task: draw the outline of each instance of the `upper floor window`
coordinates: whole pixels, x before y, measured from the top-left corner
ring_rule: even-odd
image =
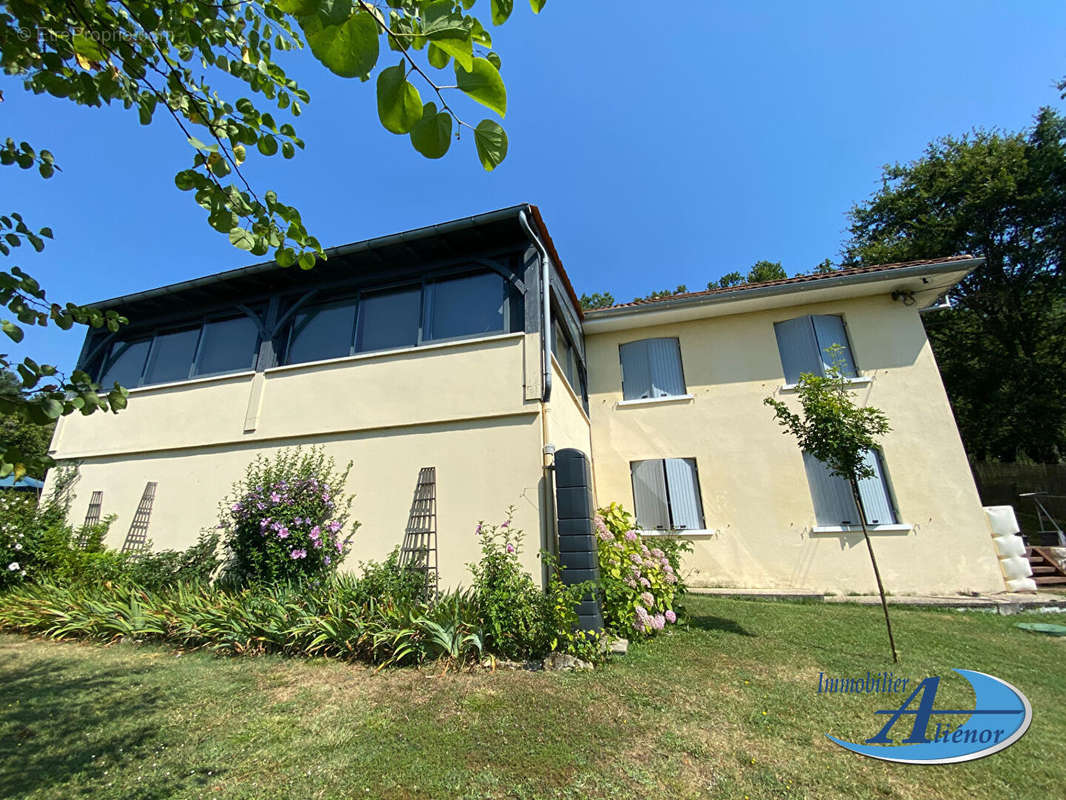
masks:
[[[521,324],[519,320],[510,321],[507,284],[497,273],[479,273],[361,294],[357,299],[325,304],[299,311],[292,320],[284,362],[290,364],[344,357],[352,354],[418,346],[427,342],[501,333]]]
[[[505,329],[505,284],[499,275],[494,272],[439,281],[428,284],[425,299],[424,339],[429,340],[438,340],[480,335],[501,332]]]
[[[193,370],[196,352],[202,326],[198,326],[180,330],[157,334],[154,338],[143,383],[160,383],[184,380],[189,378]]]
[[[288,348],[285,357],[286,363],[296,363],[334,358],[350,355],[355,326],[356,312],[354,300],[303,309],[294,314],[289,332]]]
[[[258,324],[246,315],[211,319],[183,328],[161,331],[152,336],[130,341],[116,341],[108,347],[99,372],[99,384],[109,388],[115,382],[127,387],[180,381],[195,377],[252,369],[255,365],[259,340]]]
[[[696,462],[694,458],[669,458],[631,462],[631,473],[637,522],[642,530],[703,530],[704,522]]]
[[[110,345],[105,357],[98,382],[103,388],[109,388],[116,382],[125,387],[135,387],[139,385],[152,340],[147,338],[128,342],[117,341]]]
[[[363,352],[417,346],[420,336],[421,286],[400,289],[363,295],[360,299],[358,310],[358,327],[355,352]]]
[[[860,526],[860,520],[849,481],[844,478],[831,474],[826,465],[809,454],[804,452],[804,461],[815,510],[816,524],[820,526]],[[882,455],[877,451],[866,451],[864,463],[874,471],[874,476],[859,481],[859,494],[868,524],[873,525],[897,524],[898,520],[886,480]]]
[[[655,338],[621,344],[619,348],[622,374],[623,400],[631,400],[685,395],[686,391],[682,368],[679,342],[678,338]]]
[[[843,319],[836,315],[811,315],[775,323],[774,328],[786,382],[794,385],[805,372],[823,377],[833,365],[834,360],[838,361],[840,371],[845,377],[854,378],[857,374]],[[831,347],[838,344],[840,348],[835,354]]]
[[[199,375],[208,375],[253,369],[256,362],[260,336],[258,323],[246,315],[241,314],[232,317],[209,320],[204,325],[195,373]]]

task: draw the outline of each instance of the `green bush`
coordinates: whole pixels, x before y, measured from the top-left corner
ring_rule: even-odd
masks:
[[[475,531],[481,542],[482,555],[478,563],[468,565],[473,575],[472,590],[478,610],[486,647],[490,652],[512,659],[539,658],[556,649],[587,658],[598,658],[597,637],[578,632],[575,608],[583,595],[593,589],[591,584],[564,586],[553,561],[549,563],[550,581],[545,592],[522,567],[519,560],[524,533],[513,527],[513,507],[508,510],[506,519],[497,525],[479,522]]]
[[[48,578],[59,581],[71,581],[81,570],[85,552],[95,552],[102,549],[101,542],[114,518],[109,516],[97,524],[74,529],[67,522],[67,504],[64,491],[54,491],[40,501],[31,493],[1,490],[0,497],[0,566],[4,570],[0,576],[0,589],[23,582]],[[84,552],[79,545],[83,540],[86,545]]]
[[[142,553],[126,560],[117,579],[124,580],[146,589],[160,589],[181,584],[209,584],[221,563],[217,553],[220,537],[216,531],[201,533],[196,543],[185,550],[180,551],[168,550]]]
[[[220,522],[228,560],[224,568],[226,581],[240,587],[257,583],[298,582],[331,576],[347,554],[358,523],[353,523],[348,535],[343,532],[352,498],[342,495],[351,464],[342,472],[337,471],[333,459],[326,456],[321,449],[313,447],[306,451],[300,448],[280,451],[270,459],[260,456],[247,468],[245,476],[234,485],[232,495],[223,503]]]
[[[426,597],[426,581],[424,571],[408,566],[400,567],[400,547],[396,546],[382,563],[371,560],[360,563],[361,576],[354,585],[352,601],[362,605],[372,603],[404,606],[431,599]]]
[[[656,547],[649,547],[635,529],[633,517],[618,504],[599,509],[595,519],[605,624],[609,629],[628,636],[649,636],[677,621],[679,608],[676,603],[685,590],[679,575],[681,553],[691,550],[691,543],[667,538],[656,540]]]

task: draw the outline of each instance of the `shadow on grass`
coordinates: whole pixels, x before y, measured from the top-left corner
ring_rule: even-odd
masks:
[[[693,629],[708,631],[720,631],[748,637],[756,637],[756,634],[752,633],[733,620],[705,614],[696,614],[688,613],[687,625]]]
[[[0,797],[19,797],[69,783],[65,796],[103,797],[110,779],[137,767],[145,769],[145,780],[136,793],[139,798],[165,798],[202,787],[225,771],[217,766],[190,767],[181,774],[162,774],[150,770],[155,752],[164,745],[159,723],[164,719],[160,689],[147,687],[141,682],[151,669],[134,667],[94,669],[68,657],[27,660],[16,652],[0,653]]]

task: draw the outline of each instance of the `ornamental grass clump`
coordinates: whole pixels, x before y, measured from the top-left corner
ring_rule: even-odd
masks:
[[[339,472],[332,458],[326,456],[320,448],[281,450],[270,459],[260,456],[247,469],[245,476],[234,485],[232,495],[222,503],[220,526],[228,558],[224,573],[224,581],[240,586],[258,583],[297,582],[325,577],[334,573],[347,554],[358,523],[353,521],[345,532],[352,498],[342,493],[352,463]]]
[[[689,544],[665,539],[660,546],[649,547],[635,528],[634,518],[618,504],[614,503],[598,511],[595,522],[603,600],[604,623],[608,629],[627,636],[650,636],[678,620],[677,602],[685,589],[678,574],[680,553],[692,548]]]

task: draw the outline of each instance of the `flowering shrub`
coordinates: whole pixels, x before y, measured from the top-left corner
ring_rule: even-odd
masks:
[[[479,522],[474,531],[481,541],[482,556],[478,563],[469,565],[474,577],[473,590],[485,647],[490,652],[512,659],[540,657],[553,650],[571,653],[587,660],[594,660],[599,656],[598,639],[575,630],[577,620],[576,607],[584,594],[591,590],[591,585],[564,586],[553,565],[547,591],[541,590],[519,561],[524,533],[513,527],[514,507],[510,507],[504,521],[496,525]]]
[[[0,573],[0,587],[6,587],[23,581],[28,574],[27,567],[33,558],[33,552],[27,548],[32,542],[25,537],[36,514],[36,499],[23,493],[12,491],[5,491],[0,494]]]
[[[279,451],[271,460],[260,456],[247,469],[245,476],[234,485],[232,495],[222,504],[220,525],[228,557],[224,579],[239,585],[261,582],[296,581],[322,577],[333,573],[349,551],[350,542],[358,525],[353,522],[349,533],[344,531],[351,502],[342,492],[351,464],[342,472],[337,471],[334,462],[318,448],[296,449]]]
[[[677,621],[677,601],[684,588],[678,574],[680,553],[692,548],[689,543],[665,539],[660,546],[649,547],[635,529],[633,517],[619,505],[615,503],[598,511],[595,521],[603,599],[604,622],[608,628],[623,634],[650,635]]]

